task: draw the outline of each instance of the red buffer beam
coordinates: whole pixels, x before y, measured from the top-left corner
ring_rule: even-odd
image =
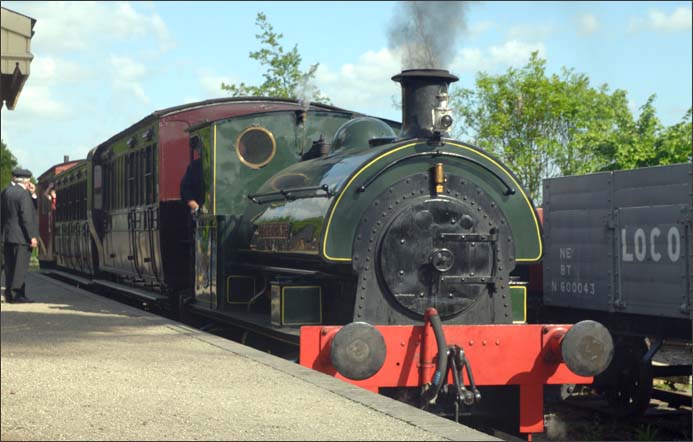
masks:
[[[526,433],[543,432],[543,385],[548,384],[590,384],[593,379],[589,371],[604,370],[610,361],[613,347],[610,335],[594,337],[591,328],[587,334],[582,326],[579,333],[568,334],[571,325],[480,325],[460,326],[441,326],[448,346],[457,345],[463,349],[473,368],[474,380],[477,386],[519,385],[520,394],[520,431]],[[430,322],[422,326],[369,326],[382,336],[382,351],[373,343],[372,336],[357,335],[347,342],[339,342],[339,347],[345,347],[357,363],[361,357],[365,366],[381,353],[382,364],[367,373],[345,376],[344,371],[336,368],[333,344],[341,326],[305,326],[301,328],[300,364],[375,392],[381,387],[420,387],[430,383],[436,369],[438,354],[438,347]],[[569,369],[563,359],[568,361],[578,375]],[[453,383],[452,375],[448,374],[447,383]]]

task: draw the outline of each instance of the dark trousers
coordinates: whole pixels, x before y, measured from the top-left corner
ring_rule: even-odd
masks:
[[[25,296],[25,280],[29,267],[32,250],[30,246],[25,244],[5,243],[4,246],[5,286],[6,287],[5,296],[6,300],[11,300]]]

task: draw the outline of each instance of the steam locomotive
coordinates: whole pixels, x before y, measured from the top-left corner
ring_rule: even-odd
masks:
[[[118,290],[181,314],[207,318],[298,347],[300,364],[374,391],[398,390],[413,394],[423,407],[449,402],[458,418],[490,404],[498,411],[498,402],[483,400],[491,386],[519,386],[519,431],[530,434],[543,431],[543,385],[588,383],[609,365],[614,346],[608,331],[594,320],[571,325],[526,325],[526,266],[542,259],[542,237],[535,207],[515,175],[489,153],[448,137],[454,116],[447,106],[448,86],[458,78],[443,69],[406,70],[392,78],[402,85],[403,124],[332,107],[281,99],[245,98],[213,100],[157,111],[93,149],[86,159],[61,172],[53,167],[38,179],[41,190],[53,186],[59,195],[55,216],[42,223],[42,242],[51,244],[40,255],[42,264],[91,285]],[[178,193],[185,167],[194,161],[201,166],[203,198],[191,229],[189,212]],[[41,217],[50,212],[46,201],[41,201]]]

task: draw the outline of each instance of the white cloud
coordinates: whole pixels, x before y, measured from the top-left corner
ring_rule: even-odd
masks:
[[[203,91],[204,99],[217,98],[222,97],[227,95],[227,93],[221,89],[222,82],[228,84],[238,84],[241,80],[236,76],[226,76],[217,74],[215,71],[207,68],[201,68],[196,71],[198,79]]]
[[[536,41],[545,40],[554,33],[555,29],[554,25],[551,23],[545,23],[543,24],[520,25],[509,28],[506,34],[506,40],[510,41],[513,40]]]
[[[28,2],[22,5],[22,12],[37,19],[32,45],[35,51],[76,51],[99,47],[100,42],[112,40],[153,39],[162,51],[168,49],[174,44],[167,27],[159,15],[154,12],[144,14],[136,11],[128,2],[73,2],[57,1],[55,2]]]
[[[142,64],[135,61],[130,58],[115,55],[111,55],[109,61],[114,71],[114,73],[124,80],[133,80],[144,76],[147,72],[146,67]]]
[[[637,32],[646,30],[670,32],[691,30],[693,21],[692,8],[690,7],[680,6],[669,15],[659,10],[651,10],[646,18],[640,17],[630,17],[629,24],[627,30],[630,32]]]
[[[593,34],[599,30],[599,22],[595,16],[591,14],[583,13],[576,18],[578,27],[578,32],[583,35]]]
[[[60,88],[69,85],[76,85],[83,81],[91,75],[90,69],[71,61],[50,56],[36,55],[31,64],[30,75],[25,84],[19,97],[17,109],[28,118],[35,117],[45,120],[63,120],[74,114],[65,101],[56,96]]]
[[[31,65],[31,74],[20,98],[23,110],[29,115],[39,116],[44,119],[62,119],[75,114],[73,102],[75,97],[74,88],[85,89],[99,83],[98,93],[92,95],[92,100],[103,99],[111,92],[119,103],[132,99],[147,105],[149,101],[141,82],[150,71],[136,59],[145,51],[149,53],[147,60],[152,61],[152,53],[166,49],[172,45],[172,39],[164,21],[149,7],[140,12],[127,2],[27,2],[15,7],[23,13],[36,19],[31,50],[35,55]],[[112,44],[135,42],[139,55],[128,49],[119,48],[118,51],[127,51],[128,56],[103,55]],[[104,77],[111,80],[112,87],[103,84]]]
[[[333,69],[321,63],[316,72],[316,84],[323,94],[330,98],[333,105],[366,113],[374,113],[381,117],[384,112],[393,112],[393,99],[399,99],[400,89],[399,85],[391,80],[391,77],[401,71],[401,55],[399,51],[384,48],[378,51],[369,51],[361,55],[355,63],[347,63],[338,68]]]
[[[477,48],[463,48],[454,59],[451,66],[451,70],[458,73],[467,72],[471,73],[480,71],[491,72],[499,68],[522,65],[528,61],[532,52],[537,51],[540,57],[546,58],[546,48],[542,42],[538,42],[528,43],[516,40],[510,40],[499,46],[492,46],[484,50]]]
[[[93,75],[92,68],[72,61],[55,57],[48,55],[36,55],[31,64],[31,73],[28,81],[30,81],[34,84],[51,87],[62,84],[78,84]]]
[[[400,85],[392,81],[391,77],[401,71],[401,53],[397,50],[384,48],[378,51],[369,51],[361,55],[358,60],[334,68],[324,64],[319,65],[315,78],[317,86],[331,101],[334,105],[382,117],[399,119],[399,111],[394,104],[399,101],[401,92]],[[464,72],[489,71],[509,66],[525,65],[533,51],[537,51],[541,57],[547,56],[544,44],[540,42],[528,43],[516,40],[511,40],[502,45],[489,47],[485,49],[473,48],[464,48],[455,56],[450,66],[450,72],[458,75]]]
[[[474,37],[496,27],[495,23],[491,21],[479,21],[481,22],[476,22],[469,26],[466,35],[463,35],[463,38],[468,37]]]
[[[137,80],[147,75],[147,69],[144,65],[129,58],[115,55],[110,55],[109,62],[112,69],[110,69],[113,76],[113,84],[116,89],[127,92],[144,104],[148,104],[149,100],[144,91],[142,86]]]
[[[19,98],[17,108],[22,110],[22,114],[29,118],[35,117],[45,119],[66,119],[71,113],[65,103],[55,98],[52,93],[49,87],[36,84],[30,84],[31,80],[27,80]]]

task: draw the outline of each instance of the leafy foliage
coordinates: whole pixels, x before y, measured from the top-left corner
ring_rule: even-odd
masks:
[[[542,179],[549,177],[589,173],[598,171],[631,168],[690,161],[692,148],[691,131],[691,109],[679,124],[664,129],[656,114],[654,106],[655,95],[650,96],[636,120],[628,107],[627,93],[621,89],[610,92],[607,84],[592,88],[588,76],[563,67],[560,75],[546,75],[546,63],[535,51],[526,66],[519,69],[509,68],[505,74],[493,76],[481,72],[477,77],[475,89],[463,89],[454,93],[452,102],[462,119],[464,125],[475,133],[473,143],[496,154],[515,172],[535,199],[540,197]]]
[[[4,141],[0,140],[0,190],[5,188],[9,183],[11,179],[12,170],[17,166],[17,161],[16,159],[7,146]]]
[[[284,50],[279,41],[283,36],[283,34],[275,32],[273,26],[268,22],[265,14],[259,11],[255,22],[261,32],[255,36],[263,46],[260,50],[248,53],[250,58],[256,60],[268,70],[263,74],[264,82],[258,86],[248,85],[242,82],[238,85],[222,83],[221,88],[231,93],[232,96],[264,96],[286,98],[301,100],[307,100],[329,104],[329,99],[321,95],[320,91],[312,83],[319,64],[312,64],[305,73],[300,70],[301,58],[296,45],[288,52]]]

